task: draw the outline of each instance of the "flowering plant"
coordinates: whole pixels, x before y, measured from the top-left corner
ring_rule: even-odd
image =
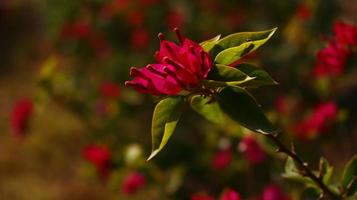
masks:
[[[253,131],[263,133],[275,133],[277,130],[269,121],[259,107],[252,96],[246,89],[250,87],[255,87],[277,83],[264,70],[252,65],[246,64],[239,64],[235,65],[242,57],[252,52],[265,43],[275,32],[276,28],[267,31],[238,33],[226,36],[222,39],[220,35],[198,44],[182,36],[179,30],[176,27],[175,32],[180,42],[180,46],[170,41],[166,41],[161,33],[159,34],[160,44],[160,50],[154,54],[158,64],[150,64],[140,70],[134,67],[130,68],[130,73],[135,79],[126,82],[126,85],[131,86],[139,92],[155,95],[166,95],[157,105],[154,112],[152,123],[152,152],[148,160],[152,158],[164,147],[171,136],[177,124],[182,112],[185,102],[189,102],[192,108],[201,115],[211,121],[218,123],[223,123],[223,112],[247,128]],[[240,107],[244,104],[244,108]]]

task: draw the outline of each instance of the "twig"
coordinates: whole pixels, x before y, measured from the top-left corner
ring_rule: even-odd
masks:
[[[323,183],[322,178],[317,177],[312,171],[309,167],[308,163],[304,162],[296,153],[293,144],[292,145],[291,149],[287,148],[278,138],[277,135],[271,134],[272,133],[263,134],[273,141],[277,146],[278,147],[277,152],[279,152],[283,153],[287,155],[293,159],[300,169],[302,175],[308,177],[316,183],[318,187],[322,190],[322,194],[321,199],[333,200],[337,199],[341,199],[341,197],[332,192],[327,186]]]

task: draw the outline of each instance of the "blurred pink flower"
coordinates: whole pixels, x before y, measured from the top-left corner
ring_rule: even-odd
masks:
[[[355,26],[342,22],[339,21],[335,23],[333,27],[334,37],[335,35],[335,40],[338,44],[345,45],[357,45],[357,26]]]
[[[245,135],[241,140],[238,147],[240,152],[242,152],[243,153],[245,158],[247,159],[250,164],[256,165],[261,163],[265,160],[266,156],[265,152],[263,150],[260,146],[256,139],[256,137],[252,135]]]
[[[23,136],[25,130],[27,125],[27,123],[30,117],[33,112],[33,101],[27,98],[23,98],[15,102],[15,103],[12,109],[11,118],[11,125],[13,132],[14,136],[18,137]]]
[[[112,157],[111,155],[111,151],[105,146],[101,145],[92,144],[85,147],[82,152],[84,159],[86,160],[95,166],[98,172],[101,176],[101,177],[106,178],[109,173],[110,165]]]
[[[336,43],[330,42],[327,47],[321,50],[317,53],[317,63],[315,64],[314,71],[314,75],[318,77],[331,76],[335,76],[339,75],[343,72],[346,61],[348,54],[347,50],[341,45]]]
[[[316,106],[313,110],[312,114],[305,119],[300,122],[297,123],[294,127],[294,132],[299,138],[304,139],[309,139],[314,138],[318,135],[323,133],[327,126],[326,126],[329,121],[332,121],[336,119],[337,114],[338,110],[337,105],[333,102],[328,102],[326,103],[322,103]]]
[[[228,189],[224,191],[221,196],[220,200],[240,200],[242,199],[239,193],[231,189]]]
[[[229,150],[222,150],[216,153],[215,154],[212,160],[212,165],[213,169],[218,170],[223,170],[227,168],[230,164],[232,160],[232,152]]]
[[[134,49],[139,50],[145,48],[149,45],[149,33],[147,29],[145,28],[139,28],[134,30],[133,30],[131,34],[131,38],[130,39],[131,45]]]
[[[65,23],[62,27],[61,33],[61,37],[67,39],[84,39],[88,38],[89,34],[90,34],[91,28],[89,23],[85,21],[74,21],[76,22],[71,22]]]
[[[174,95],[178,93],[182,90],[191,90],[197,87],[200,79],[205,79],[212,66],[212,63],[209,54],[205,52],[200,45],[182,36],[178,29],[174,29],[181,44],[179,45],[169,41],[165,40],[162,34],[159,34],[160,42],[160,51],[156,52],[155,56],[158,63],[154,64],[150,64],[143,68],[139,69],[132,67],[129,72],[134,79],[125,83],[127,85],[131,86],[138,91],[144,93],[155,95]]]
[[[193,200],[214,200],[214,198],[206,194],[198,193],[196,194],[192,194],[190,199]]]
[[[271,185],[266,186],[263,191],[262,195],[261,200],[290,200],[290,198],[285,194],[284,193],[282,189],[278,186],[274,184],[269,184]]]
[[[114,99],[119,97],[120,95],[120,90],[119,86],[115,83],[109,81],[105,81],[101,83],[99,89],[101,95],[106,98],[114,98]]]
[[[145,176],[144,176],[138,172],[132,172],[126,176],[123,181],[122,186],[122,191],[126,194],[133,194],[135,193],[146,184],[146,180]]]

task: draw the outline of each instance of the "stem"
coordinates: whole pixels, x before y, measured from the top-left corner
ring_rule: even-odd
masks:
[[[317,177],[308,166],[308,163],[304,162],[296,153],[292,145],[292,149],[287,148],[278,138],[277,135],[276,135],[269,133],[264,134],[264,135],[273,141],[277,146],[278,147],[277,152],[280,152],[285,154],[293,159],[300,169],[302,175],[308,177],[316,183],[318,187],[322,190],[322,195],[321,199],[325,199],[329,200],[329,199],[333,200],[337,199],[341,199],[341,197],[332,192],[327,186],[323,183],[322,178]]]

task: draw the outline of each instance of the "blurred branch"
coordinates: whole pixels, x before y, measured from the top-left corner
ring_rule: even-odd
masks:
[[[275,134],[268,133],[264,135],[273,141],[277,146],[277,152],[283,153],[292,158],[298,166],[300,171],[301,176],[309,177],[312,181],[314,181],[318,187],[322,190],[321,198],[319,199],[328,200],[332,200],[341,199],[341,196],[334,193],[323,183],[322,177],[317,177],[309,167],[308,163],[304,162],[296,153],[292,142],[291,149],[290,149],[283,144],[278,138]]]

